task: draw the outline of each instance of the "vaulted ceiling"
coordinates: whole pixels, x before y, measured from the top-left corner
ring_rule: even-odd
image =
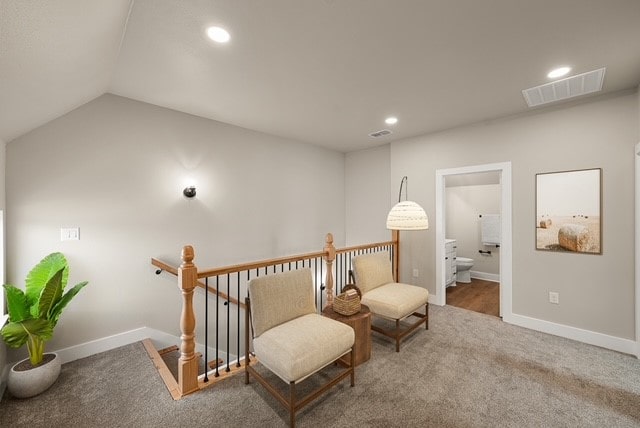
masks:
[[[9,141],[107,92],[215,120],[345,152],[379,145],[390,141],[528,111],[521,90],[548,82],[547,71],[559,65],[571,66],[573,75],[606,66],[603,93],[635,88],[640,84],[640,0],[629,0],[211,0],[0,0],[0,140]],[[231,42],[219,46],[206,38],[205,29],[212,24],[224,27],[231,33]],[[367,134],[386,128],[394,133],[376,140]],[[399,122],[391,127],[383,122],[386,116],[396,116]]]

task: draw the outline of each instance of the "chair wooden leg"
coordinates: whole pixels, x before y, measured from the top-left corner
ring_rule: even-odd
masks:
[[[352,388],[355,384],[355,343],[354,345],[351,349],[351,353],[350,364],[351,368],[350,379],[350,385]]]
[[[429,318],[429,314],[428,309],[429,305],[427,302],[425,305],[425,315],[426,319],[425,324],[425,329],[427,330],[429,329],[428,324]]]
[[[428,322],[429,318],[428,314],[429,308],[429,304],[425,303],[425,313],[420,313],[417,307],[416,311],[409,314],[405,317],[407,319],[412,316],[418,318],[415,322],[408,324],[404,330],[401,330],[401,319],[395,319],[395,327],[383,328],[372,323],[371,326],[371,330],[381,334],[395,341],[396,347],[396,352],[400,352],[400,344],[404,338],[416,330],[419,329],[422,324],[425,324],[425,329],[429,330]]]
[[[257,381],[286,408],[290,415],[289,426],[295,427],[296,413],[302,408],[317,398],[326,391],[345,379],[349,376],[351,377],[351,386],[355,386],[355,377],[354,373],[355,367],[355,352],[352,347],[353,355],[351,359],[353,366],[347,368],[315,390],[302,397],[297,397],[297,387],[295,381],[289,382],[289,390],[288,394],[281,391],[272,385],[257,371],[250,364],[246,368],[253,378]]]
[[[295,415],[296,393],[296,386],[294,381],[290,381],[290,397],[289,401],[290,421],[290,427],[293,428],[295,427]]]

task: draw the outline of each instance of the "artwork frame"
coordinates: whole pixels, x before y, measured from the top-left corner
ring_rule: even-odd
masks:
[[[602,168],[585,169],[540,173],[536,174],[535,190],[536,250],[545,251],[600,255],[602,254],[602,200],[603,196],[602,185]]]

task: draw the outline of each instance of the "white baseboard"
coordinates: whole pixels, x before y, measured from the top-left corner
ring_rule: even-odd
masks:
[[[58,353],[63,364],[69,362],[113,349],[149,338],[151,339],[157,347],[164,347],[173,344],[179,343],[180,339],[178,337],[170,335],[161,331],[146,327],[136,329],[76,345],[70,347],[52,351]]]
[[[60,357],[63,364],[69,362],[113,349],[150,338],[157,350],[174,345],[179,345],[181,341],[179,337],[148,327],[142,327],[133,330],[102,338],[65,348],[51,351],[57,353]],[[196,352],[201,352],[204,356],[204,345],[196,342]],[[209,346],[209,356],[215,355],[215,349]],[[229,361],[233,361],[237,358],[234,354],[229,354]],[[220,354],[226,361],[226,352]],[[7,368],[11,367],[15,362],[7,365]]]
[[[508,318],[503,318],[503,321],[516,325],[538,331],[570,339],[624,353],[638,357],[639,345],[636,341],[617,337],[569,326],[515,314],[511,314]]]
[[[480,279],[495,282],[500,282],[500,276],[499,274],[495,274],[483,272],[475,271],[471,270],[470,273],[471,278]]]
[[[429,293],[428,299],[428,303],[431,304],[433,304],[439,306],[443,306],[444,304],[442,301],[442,299],[438,299],[436,295],[431,293]]]

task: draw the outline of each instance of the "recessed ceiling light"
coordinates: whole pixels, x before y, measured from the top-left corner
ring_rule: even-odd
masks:
[[[393,125],[397,123],[398,119],[395,117],[389,117],[385,119],[385,123],[389,125]]]
[[[230,34],[224,29],[220,27],[212,26],[207,29],[207,34],[210,39],[218,43],[227,43],[230,39]]]
[[[554,78],[561,77],[567,74],[571,71],[571,67],[561,67],[553,70],[548,73],[548,78]]]

